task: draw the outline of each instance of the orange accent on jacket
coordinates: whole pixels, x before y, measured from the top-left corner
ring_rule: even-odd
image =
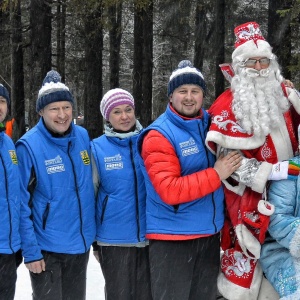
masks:
[[[5,125],[6,130],[5,131],[6,134],[12,138],[13,129],[13,125],[15,121],[15,120],[13,117],[12,119],[7,121]]]

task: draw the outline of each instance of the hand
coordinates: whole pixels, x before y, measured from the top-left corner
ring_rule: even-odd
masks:
[[[42,260],[38,261],[37,261],[30,263],[25,264],[28,270],[33,273],[40,273],[44,271],[45,271],[45,262],[43,258]]]
[[[290,80],[285,79],[284,81],[284,85],[287,87],[291,88],[295,88],[294,87],[293,81],[292,83]]]
[[[241,162],[243,157],[241,155],[238,151],[233,151],[224,156],[222,153],[220,156],[217,160],[214,166],[214,168],[217,172],[221,180],[223,180],[227,178],[235,171],[241,166]]]

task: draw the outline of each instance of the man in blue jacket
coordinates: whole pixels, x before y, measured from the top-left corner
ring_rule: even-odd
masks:
[[[15,287],[17,276],[16,270],[17,268],[17,259],[21,244],[19,232],[20,204],[20,194],[19,183],[18,164],[15,147],[12,141],[5,133],[5,129],[3,122],[7,115],[10,101],[9,94],[6,88],[0,83],[0,179],[0,217],[1,221],[0,232],[0,299],[13,300],[15,293]]]
[[[87,132],[84,128],[73,124],[72,111],[74,102],[73,97],[66,85],[61,82],[60,75],[55,71],[50,71],[45,78],[37,98],[36,109],[40,116],[38,124],[25,134],[16,144],[17,152],[20,157],[21,189],[22,200],[20,229],[24,261],[30,272],[34,300],[61,300],[72,299],[81,300],[85,299],[86,287],[86,273],[90,247],[95,238],[95,204],[90,155],[89,137]]]

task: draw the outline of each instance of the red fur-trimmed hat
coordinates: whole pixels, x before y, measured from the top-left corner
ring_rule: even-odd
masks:
[[[235,49],[232,54],[232,61],[244,61],[249,58],[254,57],[262,57],[273,58],[272,48],[268,42],[267,42],[261,33],[259,25],[255,22],[248,22],[238,26],[234,29],[234,33],[236,37],[235,45]]]

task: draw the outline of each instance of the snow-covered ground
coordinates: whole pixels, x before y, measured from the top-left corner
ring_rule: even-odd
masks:
[[[105,300],[104,293],[104,281],[102,273],[99,264],[96,260],[91,251],[87,272],[87,295],[86,300]],[[23,263],[18,269],[18,277],[17,281],[16,288],[15,300],[32,300],[31,291],[31,285],[28,270]]]

